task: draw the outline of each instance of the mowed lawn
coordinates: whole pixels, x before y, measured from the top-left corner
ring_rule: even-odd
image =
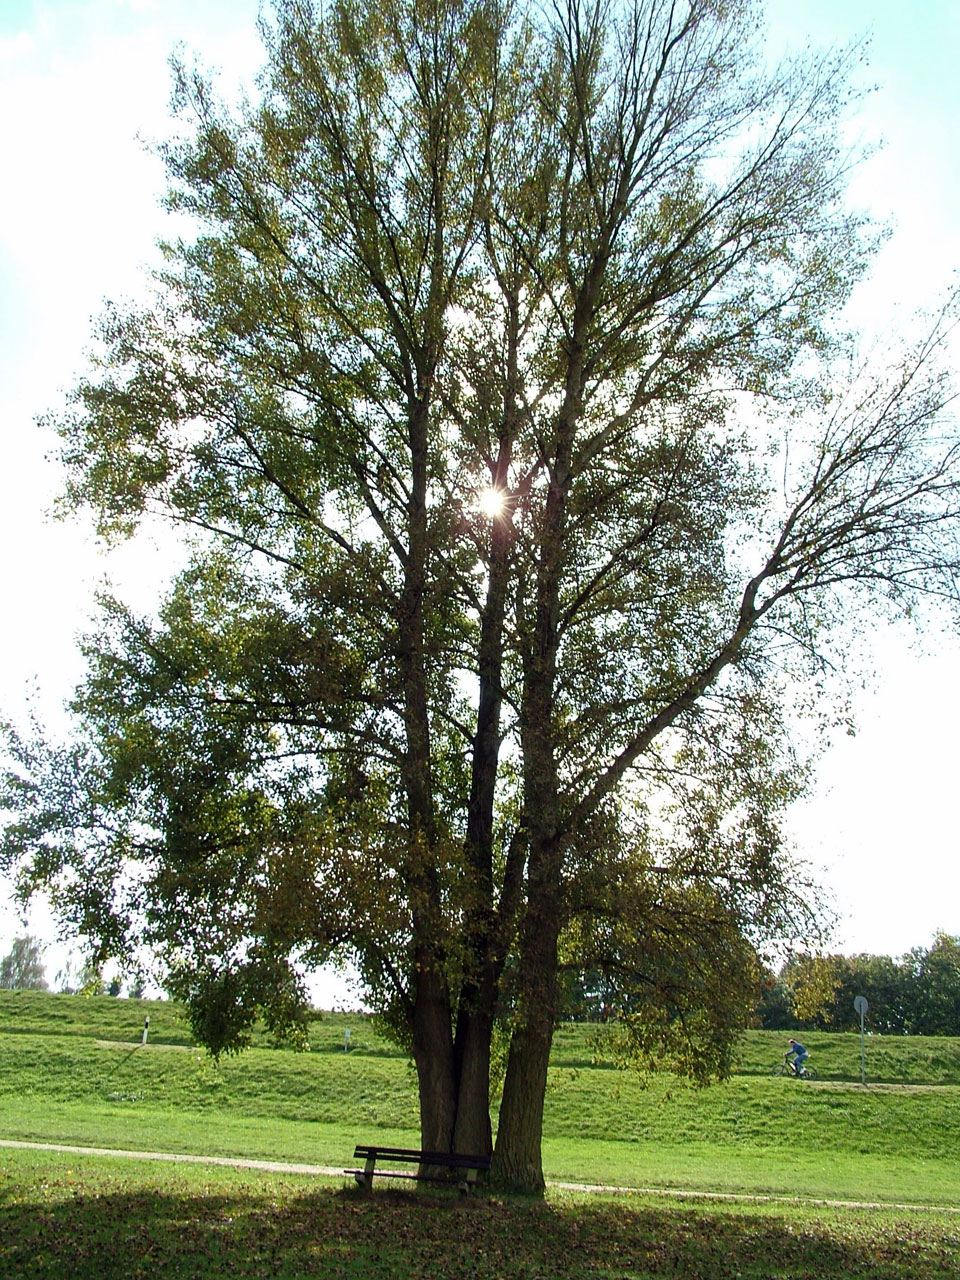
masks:
[[[669,1077],[638,1078],[597,1061],[592,1028],[567,1024],[558,1030],[547,1100],[544,1147],[545,1173],[555,1182],[960,1206],[960,1042],[949,1039],[870,1039],[867,1052],[868,1088],[861,1087],[858,1036],[805,1036],[822,1077],[816,1084],[770,1077],[769,1069],[783,1051],[785,1036],[754,1031],[745,1038],[740,1073],[722,1085],[700,1090]],[[258,1043],[244,1054],[216,1062],[190,1044],[188,1031],[171,1003],[1,992],[0,997],[0,1138],[278,1160],[345,1168],[357,1140],[417,1145],[416,1080],[408,1061],[361,1016],[327,1015],[311,1029],[312,1052],[297,1054]],[[144,1016],[151,1017],[148,1044],[140,1045]]]
[[[591,1028],[564,1025],[558,1031],[548,1093],[544,1160],[551,1187],[545,1202],[416,1194],[385,1183],[368,1197],[357,1194],[344,1177],[320,1178],[30,1150],[0,1149],[0,1277],[222,1276],[341,1277],[603,1277],[613,1280],[807,1277],[933,1280],[960,1275],[960,1045],[951,1040],[869,1041],[867,1089],[859,1085],[859,1039],[854,1036],[805,1036],[823,1078],[814,1085],[769,1076],[786,1037],[752,1032],[745,1038],[740,1073],[721,1086],[699,1091],[670,1078],[639,1079],[598,1061]],[[215,1063],[193,1045],[174,1005],[162,1003],[2,992],[0,996],[0,1139],[293,1161],[344,1169],[358,1140],[416,1143],[416,1081],[408,1062],[361,1016],[327,1015],[311,1029],[312,1051],[299,1055],[258,1042],[246,1054]],[[617,1193],[580,1193],[562,1183],[616,1186]],[[721,1193],[755,1197],[732,1201],[700,1198]],[[148,1044],[139,1043],[146,1015],[151,1016]]]

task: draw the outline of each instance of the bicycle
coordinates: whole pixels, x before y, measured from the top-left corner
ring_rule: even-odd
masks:
[[[773,1077],[787,1076],[812,1081],[818,1078],[817,1069],[808,1063],[804,1064],[799,1073],[794,1070],[793,1065],[785,1060],[783,1060],[775,1065],[772,1069],[771,1073]]]

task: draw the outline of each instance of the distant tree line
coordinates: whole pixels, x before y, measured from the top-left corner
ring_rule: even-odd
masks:
[[[42,957],[43,945],[39,939],[26,934],[15,939],[9,952],[0,959],[0,989],[19,990],[50,990]],[[106,995],[117,997],[122,994],[123,984],[119,977],[105,978],[101,968],[86,959],[77,971],[69,963],[55,975],[55,990],[62,994]],[[144,983],[142,978],[136,975],[127,984],[128,998],[142,998],[144,994]]]
[[[765,1029],[852,1030],[859,1027],[859,1016],[853,1008],[854,997],[862,994],[868,1001],[867,1026],[876,1033],[914,1035],[960,1035],[960,938],[939,931],[930,948],[916,948],[898,958],[882,955],[795,955],[788,959],[778,973],[767,973],[756,1024]]]
[[[753,1026],[769,1030],[819,1030],[842,1031],[859,1029],[859,1016],[854,1009],[854,997],[862,994],[870,1003],[866,1023],[872,1032],[899,1035],[960,1035],[960,938],[939,932],[929,948],[915,948],[897,959],[886,955],[794,954],[776,971],[760,968],[759,995]],[[563,1018],[576,1021],[604,1022],[641,1012],[625,1006],[615,995],[615,985],[601,969],[569,970],[564,977]]]

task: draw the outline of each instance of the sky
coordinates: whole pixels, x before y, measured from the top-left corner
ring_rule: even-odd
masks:
[[[63,404],[63,393],[83,370],[92,322],[106,299],[141,298],[164,220],[157,203],[164,187],[162,167],[146,146],[169,127],[169,55],[178,44],[220,72],[220,91],[229,100],[252,81],[263,55],[256,27],[259,0],[0,0],[0,164],[5,190],[0,206],[0,429],[4,437],[0,474],[0,537],[6,553],[0,562],[0,715],[22,724],[32,705],[55,730],[64,726],[63,702],[83,671],[74,643],[91,613],[93,592],[106,576],[134,606],[148,608],[178,560],[174,544],[161,530],[105,557],[82,522],[54,522],[48,514],[63,479],[48,455],[53,441],[35,420]],[[902,631],[876,625],[868,633],[875,675],[856,701],[857,734],[835,742],[820,763],[816,788],[791,819],[797,854],[813,866],[839,912],[835,949],[896,955],[930,942],[937,929],[960,935],[956,727],[960,722],[960,639],[949,631],[930,631],[918,644]],[[850,141],[883,145],[852,175],[850,202],[892,227],[892,234],[850,307],[849,320],[870,335],[904,328],[917,307],[936,305],[960,264],[960,158],[955,127],[960,114],[960,2],[956,0],[803,0],[771,0],[766,6],[769,52],[869,38],[866,56],[855,68],[854,82],[868,92],[848,126]],[[0,885],[0,955],[22,926]],[[50,920],[38,909],[28,927],[49,939]],[[47,958],[50,975],[64,962],[64,949],[51,946]]]

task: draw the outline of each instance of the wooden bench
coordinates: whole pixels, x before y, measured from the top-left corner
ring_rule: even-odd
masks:
[[[460,1171],[462,1175],[457,1184],[462,1192],[469,1192],[476,1184],[479,1173],[488,1170],[491,1162],[489,1156],[467,1155],[378,1146],[357,1145],[353,1159],[365,1161],[363,1169],[349,1169],[344,1171],[352,1175],[360,1186],[370,1189],[375,1171],[378,1176],[428,1181],[449,1182],[447,1177],[429,1172],[430,1168]],[[378,1160],[393,1163],[417,1164],[418,1168],[416,1172],[377,1168]]]

